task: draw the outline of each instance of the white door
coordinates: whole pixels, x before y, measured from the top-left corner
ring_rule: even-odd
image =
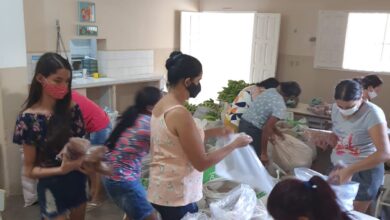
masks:
[[[279,14],[258,13],[255,17],[253,39],[252,57],[251,68],[251,81],[255,83],[263,80],[270,77],[275,77],[277,64],[278,46],[280,29],[281,15]]]

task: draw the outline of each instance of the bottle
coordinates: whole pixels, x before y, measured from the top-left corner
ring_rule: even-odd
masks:
[[[87,79],[88,78],[87,73],[87,69],[83,68],[85,69],[82,69],[82,75],[84,79]]]

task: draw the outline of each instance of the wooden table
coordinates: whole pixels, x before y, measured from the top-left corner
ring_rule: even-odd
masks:
[[[302,118],[306,118],[308,122],[308,126],[312,128],[321,129],[327,130],[331,128],[331,120],[330,116],[322,115],[318,115],[311,112],[307,110],[309,106],[308,104],[304,103],[299,103],[296,108],[287,108],[287,110],[290,114],[294,114],[293,115],[294,120],[298,120]]]

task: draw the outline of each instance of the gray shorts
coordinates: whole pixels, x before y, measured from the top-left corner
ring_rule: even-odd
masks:
[[[384,166],[385,165],[381,164],[374,168],[356,173],[353,176],[351,180],[360,183],[359,188],[355,201],[371,201],[375,199],[379,190],[379,189],[383,182],[384,176]]]

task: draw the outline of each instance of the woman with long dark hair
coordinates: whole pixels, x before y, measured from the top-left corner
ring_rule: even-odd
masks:
[[[269,212],[275,220],[352,220],[346,213],[342,211],[337,202],[336,196],[334,192],[328,184],[328,183],[318,176],[314,176],[308,181],[303,181],[296,179],[289,179],[279,182],[270,193],[267,203],[267,208]]]
[[[78,105],[71,102],[71,88],[72,74],[70,65],[68,61],[56,53],[45,53],[39,60],[36,66],[35,73],[31,83],[29,94],[24,108],[17,119],[13,140],[14,142],[23,146],[24,154],[24,159],[23,164],[24,174],[28,177],[38,179],[37,191],[41,214],[43,218],[60,220],[65,219],[68,213],[71,219],[84,219],[85,211],[85,202],[87,201],[86,182],[86,177],[83,173],[79,171],[83,158],[74,161],[70,161],[65,157],[61,158],[57,156],[71,137],[82,137],[85,133],[83,119]]]
[[[141,167],[142,158],[149,152],[150,140],[150,125],[151,113],[154,106],[160,99],[162,95],[161,91],[154,87],[146,87],[137,92],[134,105],[127,108],[118,120],[116,126],[106,142],[106,145],[109,149],[106,155],[106,160],[113,166],[113,175],[104,177],[104,185],[109,196],[113,199],[117,206],[124,210],[128,218],[136,220],[152,220],[157,219],[153,208],[146,198],[146,193],[140,181]]]

